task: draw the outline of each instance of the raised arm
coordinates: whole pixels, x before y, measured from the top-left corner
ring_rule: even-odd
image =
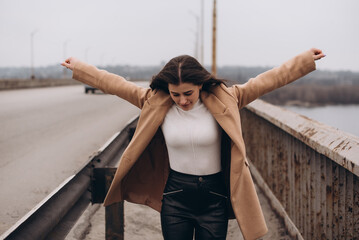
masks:
[[[75,79],[91,86],[98,88],[104,92],[107,93],[119,96],[119,97],[124,99],[138,107],[141,108],[151,92],[150,88],[144,88],[137,85],[133,83],[128,81],[122,77],[118,75],[110,73],[104,70],[100,70],[93,66],[85,63],[75,58],[71,57],[64,61],[61,65],[73,71],[73,79]]]
[[[267,71],[250,80],[244,84],[232,86],[230,89],[237,98],[238,100],[238,105],[240,109],[242,108],[254,100],[267,93],[281,87],[298,79],[309,73],[315,69],[315,61],[325,57],[325,56],[320,49],[313,48],[301,54],[300,54],[286,62],[280,66]]]

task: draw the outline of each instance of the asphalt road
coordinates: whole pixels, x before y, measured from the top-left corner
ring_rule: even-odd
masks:
[[[78,171],[88,160],[91,155],[95,152],[115,133],[120,131],[128,121],[139,113],[138,109],[118,97],[104,94],[100,92],[93,94],[84,94],[83,86],[73,86],[4,91],[0,91],[0,234],[8,229],[45,197],[64,180]]]

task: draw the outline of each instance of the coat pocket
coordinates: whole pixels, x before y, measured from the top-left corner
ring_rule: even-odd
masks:
[[[180,190],[177,190],[166,192],[163,193],[163,196],[166,196],[178,193],[183,192],[183,189],[178,189]]]
[[[227,199],[228,197],[224,195],[213,191],[209,191],[209,193],[223,198]]]

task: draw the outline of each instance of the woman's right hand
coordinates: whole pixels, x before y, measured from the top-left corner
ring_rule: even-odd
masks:
[[[81,60],[76,59],[78,58],[71,57],[67,59],[62,63],[61,64],[61,65],[73,71],[75,64]]]

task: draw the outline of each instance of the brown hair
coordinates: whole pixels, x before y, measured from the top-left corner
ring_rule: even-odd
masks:
[[[160,89],[168,93],[169,93],[168,84],[173,84],[178,85],[181,83],[191,83],[195,85],[202,85],[203,83],[202,90],[209,91],[210,87],[216,85],[223,83],[225,84],[225,80],[219,79],[214,76],[210,73],[194,58],[190,56],[186,55],[181,55],[170,60],[157,75],[153,76],[150,86],[152,90],[156,89]]]

